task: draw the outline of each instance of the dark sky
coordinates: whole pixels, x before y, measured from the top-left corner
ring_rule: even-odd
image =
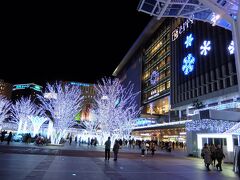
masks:
[[[1,63],[0,78],[13,83],[22,83],[33,82],[43,84],[47,81],[58,80],[78,81],[88,83],[92,83],[104,76],[110,76],[119,63],[140,34],[151,18],[149,15],[137,11],[137,7],[140,0],[122,0],[118,1],[110,0],[93,1],[89,0],[80,1],[76,4],[40,4],[12,5],[5,8],[4,16],[2,17],[1,28]]]

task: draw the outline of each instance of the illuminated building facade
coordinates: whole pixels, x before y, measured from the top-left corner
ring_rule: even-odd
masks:
[[[37,100],[37,95],[42,95],[43,91],[43,87],[34,83],[28,83],[26,84],[14,84],[12,88],[12,99],[15,100],[20,99],[22,97],[29,97],[33,100],[36,102],[34,103],[38,103],[39,102],[34,100]]]
[[[170,71],[171,59],[171,23],[170,19],[163,19],[159,21],[153,18],[149,23],[125,56],[113,74],[123,81],[122,82],[126,84],[130,81],[135,85],[135,92],[141,92],[141,93],[136,100],[142,109],[142,111],[139,117],[136,121],[136,125],[142,128],[139,129],[135,129],[132,134],[136,136],[145,138],[143,134],[148,135],[148,138],[158,140],[166,138],[170,139],[171,135],[176,139],[180,132],[184,133],[184,125],[178,125],[160,126],[156,125],[159,124],[168,123],[175,120],[174,118],[170,119],[169,117],[170,103],[170,79],[171,75]],[[150,128],[151,125],[155,127]]]
[[[78,121],[80,121],[91,120],[90,109],[92,108],[94,101],[95,92],[94,88],[94,84],[83,83],[77,82],[67,82],[74,86],[78,86],[81,90],[81,92],[84,97],[84,99],[82,109],[80,113],[78,114],[77,115],[75,119]]]
[[[179,118],[183,120],[189,119],[200,110],[209,109],[216,109],[221,110],[226,109],[240,111],[240,98],[237,87],[237,78],[236,67],[234,57],[234,49],[231,31],[222,28],[217,26],[213,26],[208,23],[186,19],[176,19],[172,21],[172,59],[171,70],[172,74],[171,79],[171,107],[179,111]]]
[[[137,79],[134,83],[141,91],[141,101],[142,112],[140,116],[141,124],[142,128],[136,128],[132,133],[138,136],[142,134],[154,139],[166,139],[167,136],[169,140],[186,139],[185,123],[202,110],[210,109],[240,111],[240,99],[237,87],[237,79],[236,68],[234,58],[234,44],[232,40],[231,32],[225,29],[202,22],[194,21],[190,19],[172,18],[163,18],[158,21],[153,18],[136,41],[115,71],[113,75],[123,78],[126,82],[130,80],[130,76],[126,75],[125,68],[131,71],[130,64],[134,64],[134,62],[141,62],[137,72],[141,72],[139,76],[142,80]],[[149,117],[156,118],[156,124],[148,124],[144,122],[152,122]],[[146,121],[143,121],[142,117],[147,117]]]
[[[5,97],[9,99],[11,98],[12,92],[12,84],[8,83],[1,79],[0,80],[0,95]]]
[[[171,51],[170,53],[171,48],[170,29],[171,29],[169,21],[163,21],[158,30],[154,34],[148,41],[143,52],[143,61],[142,84],[142,97],[143,113],[153,115],[168,115],[169,110],[170,106],[170,101],[169,97],[170,93],[170,77],[171,73],[170,73]],[[168,118],[165,118],[164,121],[168,121]]]

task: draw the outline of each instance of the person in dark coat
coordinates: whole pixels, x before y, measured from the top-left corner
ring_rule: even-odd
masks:
[[[71,145],[72,141],[72,136],[70,136],[69,141],[69,145]]]
[[[110,158],[110,150],[111,144],[110,137],[108,137],[108,139],[105,143],[105,160],[109,160]]]
[[[215,152],[216,157],[217,161],[218,162],[216,166],[216,167],[218,171],[218,167],[221,172],[222,170],[222,161],[224,157],[225,159],[225,156],[221,147],[220,148],[220,144],[218,144],[216,149]]]
[[[6,131],[5,130],[1,132],[1,142],[3,142],[5,138]]]
[[[118,154],[120,146],[117,140],[116,139],[113,147],[114,157],[114,161],[117,161]]]
[[[216,148],[214,144],[211,144],[210,148],[211,154],[212,164],[215,168],[215,164],[217,163],[215,163],[216,159],[216,152],[215,154]]]
[[[7,138],[7,144],[9,145],[12,138],[12,132],[10,132]]]
[[[240,176],[240,149],[238,153],[237,164],[238,172],[239,178]]]
[[[211,152],[207,144],[208,143],[205,143],[201,153],[202,158],[203,157],[205,165],[208,171],[210,171],[210,168],[209,167],[212,162],[211,157]]]

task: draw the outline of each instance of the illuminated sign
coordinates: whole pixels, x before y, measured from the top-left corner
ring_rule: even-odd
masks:
[[[76,82],[70,82],[71,85],[82,86],[87,87],[91,86],[89,84]]]
[[[30,87],[30,84],[18,84],[13,86],[13,90],[21,89],[25,89]]]
[[[35,90],[38,91],[42,91],[42,87],[38,85],[32,85],[34,86],[30,86],[30,88]]]
[[[192,19],[188,19],[178,27],[172,31],[172,41],[174,41],[184,32],[189,28],[192,23],[193,25],[193,21]]]
[[[27,84],[19,84],[13,85],[13,90],[17,90],[28,89],[28,88],[32,89],[36,91],[40,91],[41,93],[42,89],[42,86],[41,86],[31,83]]]
[[[157,93],[153,95],[149,97],[148,98],[149,101],[151,99],[158,96],[160,94],[158,93]]]
[[[55,93],[44,93],[44,98],[49,99],[57,99],[57,94]]]
[[[137,126],[141,126],[153,124],[156,124],[156,121],[155,120],[143,119],[138,119],[137,121],[136,119],[136,124]]]

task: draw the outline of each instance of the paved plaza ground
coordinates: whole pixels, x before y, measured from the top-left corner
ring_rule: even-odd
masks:
[[[203,159],[197,158],[187,157],[185,152],[181,150],[171,152],[159,151],[154,156],[148,155],[141,157],[139,148],[134,150],[126,148],[120,149],[119,158],[117,162],[112,159],[105,161],[103,156],[104,154],[103,147],[73,146],[75,145],[60,147],[51,146],[37,147],[33,145],[29,145],[14,143],[9,146],[0,143],[0,180],[28,180],[32,179],[37,180],[70,180],[74,179],[85,180],[83,179],[89,180],[93,179],[100,180],[109,180],[107,179],[120,180],[128,179],[139,180],[157,179],[166,180],[217,180],[232,180],[239,179],[238,175],[233,172],[232,164],[228,164],[224,163],[222,172],[217,171],[216,168],[211,167],[211,171],[207,172],[203,164]]]

